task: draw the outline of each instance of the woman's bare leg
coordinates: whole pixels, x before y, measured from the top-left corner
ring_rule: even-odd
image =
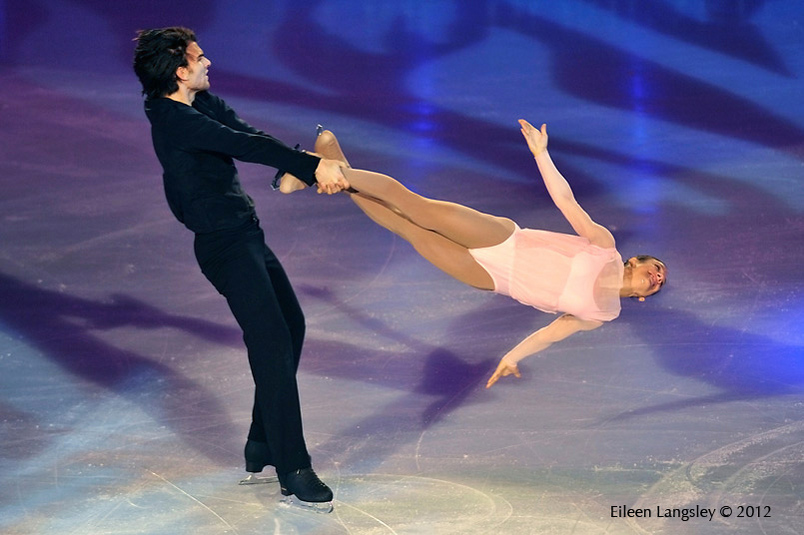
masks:
[[[489,215],[455,203],[428,199],[412,192],[394,179],[386,175],[355,169],[344,169],[343,172],[353,189],[366,196],[379,200],[389,208],[423,229],[437,233],[466,248],[476,248],[492,246],[503,242],[514,232],[515,224],[510,219]]]
[[[409,220],[399,215],[381,202],[377,200],[354,192],[350,197],[366,215],[378,224],[400,236],[411,244],[421,256],[438,268],[459,281],[476,288],[487,290],[494,290],[494,284],[489,274],[474,259],[465,247],[447,238],[439,233],[422,228]]]
[[[357,193],[351,193],[350,197],[365,214],[378,224],[398,235],[410,243],[422,257],[452,277],[468,285],[481,289],[490,290],[494,288],[493,281],[486,271],[474,259],[465,248],[437,233],[423,229],[395,212],[377,199],[372,199]],[[350,165],[332,131],[325,130],[318,137],[315,144],[315,152],[326,158],[340,161]]]
[[[364,171],[344,169],[344,173],[352,188],[364,195],[350,195],[357,205],[373,219],[372,215],[367,212],[366,207],[375,208],[359,201],[367,196],[376,199],[395,216],[399,215],[425,230],[437,233],[465,248],[476,248],[497,245],[509,237],[515,228],[513,221],[508,219],[489,215],[455,203],[428,199],[413,193],[396,180],[386,175]],[[334,134],[326,129],[316,139],[315,152],[325,158],[339,160],[349,164]],[[301,189],[307,185],[291,175],[284,175],[280,190],[286,193]]]

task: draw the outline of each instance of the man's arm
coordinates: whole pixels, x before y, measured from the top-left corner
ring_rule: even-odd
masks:
[[[342,164],[321,158],[317,155],[312,155],[302,151],[308,158],[302,158],[302,164],[307,172],[298,175],[296,168],[278,164],[268,164],[284,172],[288,172],[301,179],[309,186],[317,183],[320,190],[329,193],[335,193],[350,186],[340,171]],[[208,92],[202,92],[197,95],[195,105],[200,108],[206,110],[210,116],[218,120],[225,126],[235,131],[263,137],[270,141],[275,145],[298,154],[301,152],[290,148],[276,138],[252,126],[240,118],[234,110],[222,99]],[[312,162],[311,158],[315,158],[316,164],[311,170]],[[285,162],[291,158],[286,156]]]
[[[254,127],[239,117],[233,108],[232,108],[221,98],[207,91],[204,91],[197,94],[193,103],[193,107],[197,108],[203,113],[215,119],[234,130],[242,132],[270,137],[270,135]]]
[[[592,330],[601,326],[602,322],[597,321],[583,320],[568,314],[561,316],[545,327],[533,333],[504,355],[495,371],[488,381],[485,388],[490,388],[499,378],[513,374],[517,377],[521,377],[516,363],[524,358],[547,348],[554,343],[562,340],[577,332]]]
[[[294,150],[272,137],[244,132],[236,130],[190,107],[177,108],[177,113],[171,118],[169,135],[174,139],[178,145],[189,151],[204,151],[220,153],[241,161],[261,164],[289,171],[310,185],[315,184],[315,172],[321,160],[319,157]]]

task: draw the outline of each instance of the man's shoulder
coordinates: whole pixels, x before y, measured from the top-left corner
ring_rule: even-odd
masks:
[[[200,109],[166,98],[161,98],[146,101],[145,106],[146,115],[150,121],[154,135],[158,132],[172,138],[180,133],[182,137],[198,130],[200,121],[214,120],[214,113]]]
[[[174,121],[179,117],[187,113],[197,114],[197,111],[192,109],[191,107],[167,98],[158,98],[146,100],[144,105],[146,114],[152,123],[161,122],[170,122]]]
[[[144,106],[145,114],[153,125],[156,126],[164,122],[172,113],[175,108],[174,103],[171,99],[164,98],[145,99]]]
[[[201,91],[196,94],[193,102],[195,106],[196,104],[211,108],[218,108],[225,107],[226,105],[225,101],[221,98],[214,94],[207,91]]]

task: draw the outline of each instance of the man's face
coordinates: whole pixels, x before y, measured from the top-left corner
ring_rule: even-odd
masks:
[[[188,67],[183,67],[179,73],[179,77],[188,88],[194,92],[203,91],[209,89],[210,85],[207,72],[211,62],[204,54],[202,50],[196,42],[192,42],[187,48],[186,56],[188,63]]]

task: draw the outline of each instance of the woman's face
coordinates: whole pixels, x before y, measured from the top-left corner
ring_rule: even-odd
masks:
[[[667,269],[663,263],[655,259],[651,258],[640,262],[636,257],[632,257],[627,262],[631,269],[631,287],[635,297],[646,297],[654,294],[659,291],[666,280]]]

